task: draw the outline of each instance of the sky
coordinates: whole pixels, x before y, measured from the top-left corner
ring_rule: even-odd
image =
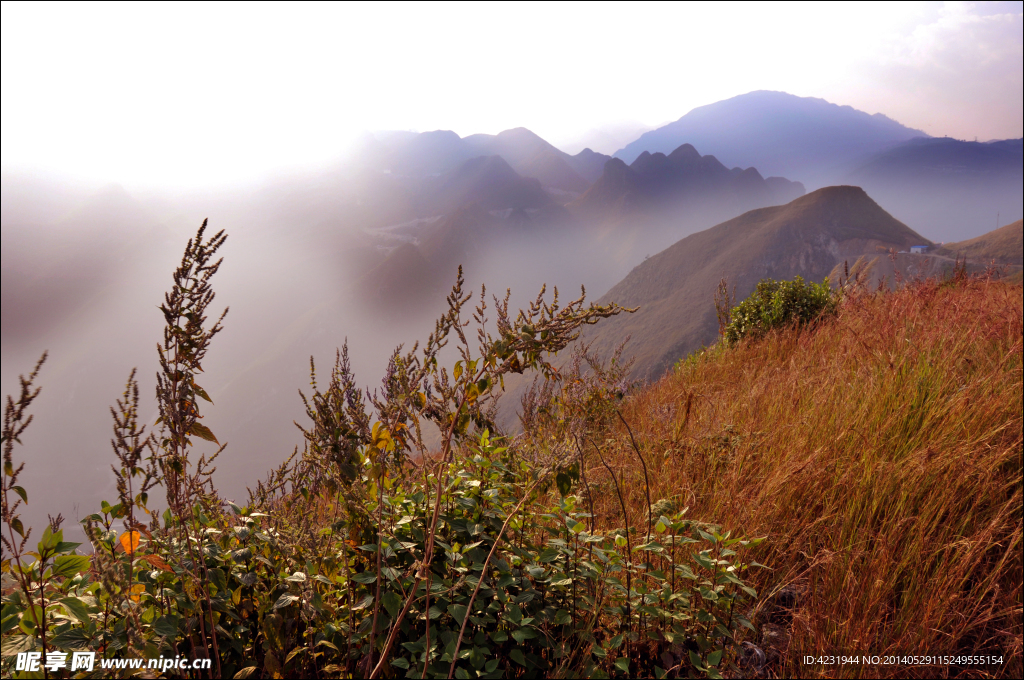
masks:
[[[34,170],[137,188],[209,188],[258,181],[268,175],[332,163],[366,131],[451,129],[463,136],[525,126],[557,145],[569,145],[589,130],[631,121],[653,126],[677,119],[693,108],[758,89],[779,90],[882,113],[931,135],[983,140],[1024,137],[1024,2],[948,3],[412,4],[71,4],[3,2],[0,164],[6,172]]]

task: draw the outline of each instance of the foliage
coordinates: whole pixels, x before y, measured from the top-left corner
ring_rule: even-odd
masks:
[[[755,592],[746,582],[750,565],[740,553],[756,544],[712,524],[689,519],[674,503],[651,504],[637,523],[623,504],[620,529],[599,528],[586,475],[594,454],[623,418],[619,405],[631,388],[619,350],[608,367],[581,348],[568,367],[556,368],[550,356],[575,342],[583,326],[624,311],[615,305],[585,305],[583,296],[563,306],[541,295],[525,310],[510,316],[507,299],[497,300],[494,336],[487,329],[485,290],[468,316],[461,274],[448,299],[449,309],[422,347],[395,350],[379,390],[359,390],[349,368],[347,346],[339,351],[328,383],[321,388],[311,359],[312,394],[302,396],[310,423],[299,426],[306,444],[255,486],[245,507],[221,501],[212,482],[214,457],[195,456],[195,440],[218,441],[201,421],[200,400],[212,402],[197,381],[207,349],[225,317],[206,319],[223,232],[205,240],[206,221],[186,250],[161,308],[166,324],[158,355],[156,432],[148,433],[138,418],[139,399],[134,370],[112,412],[118,498],[84,520],[93,555],[78,555],[78,544],[63,542],[62,518],[53,519],[33,552],[16,511],[28,494],[20,485],[12,451],[28,425],[39,365],[5,409],[3,500],[3,675],[32,675],[11,666],[19,651],[95,651],[100,658],[211,657],[211,675],[236,678],[297,676],[518,677],[539,673],[589,676],[698,674],[716,677],[732,666]],[[539,375],[523,435],[503,438],[494,423],[494,404],[506,376],[533,370]],[[439,360],[439,352],[452,341],[460,354],[450,371]],[[149,492],[160,484],[166,493],[166,509],[150,509]],[[466,334],[470,322],[477,326],[475,350]],[[430,429],[440,433],[440,445],[427,447]],[[646,461],[635,439],[632,448],[646,472]]]
[[[770,330],[781,328],[791,324],[806,325],[824,316],[835,315],[840,297],[831,288],[827,278],[820,284],[806,282],[799,275],[793,281],[779,281],[764,279],[759,282],[750,296],[724,314],[720,302],[718,306],[720,325],[726,343],[732,343],[746,337],[760,337]]]

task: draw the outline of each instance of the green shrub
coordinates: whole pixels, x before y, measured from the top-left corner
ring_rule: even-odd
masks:
[[[835,314],[838,302],[838,294],[832,291],[827,278],[820,284],[805,281],[798,275],[793,281],[760,280],[752,294],[730,310],[723,334],[726,343],[732,343],[746,337],[758,337],[771,330],[794,324],[808,324],[826,315]]]

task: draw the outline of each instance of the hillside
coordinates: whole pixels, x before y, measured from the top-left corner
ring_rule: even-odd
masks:
[[[800,97],[781,92],[756,91],[694,109],[676,121],[646,133],[614,154],[629,164],[645,151],[668,153],[686,142],[716,157],[728,166],[755,167],[765,175],[778,175],[800,181],[812,189],[835,181],[858,159],[915,137],[926,137],[923,132],[908,128],[880,114],[871,115],[848,106],[839,106],[818,98]]]
[[[622,402],[621,411],[632,432],[621,426],[603,447],[607,463],[616,470],[628,505],[643,523],[646,497],[672,499],[690,516],[767,538],[757,560],[771,568],[755,572],[759,595],[754,642],[766,653],[767,667],[748,668],[740,677],[968,677],[967,669],[941,664],[927,666],[807,667],[802,657],[814,650],[872,650],[871,654],[931,654],[940,648],[954,654],[1003,654],[1002,661],[969,677],[1017,677],[1021,671],[1022,465],[1022,289],[981,279],[954,285],[921,284],[882,295],[867,295],[841,306],[838,317],[812,332],[786,331],[724,351],[710,350]],[[619,526],[621,511],[602,463],[594,457],[588,475],[603,526]],[[633,438],[652,470],[648,492],[633,446]]]
[[[882,210],[863,190],[857,187],[841,186],[821,189],[782,206],[761,208],[685,238],[637,266],[629,275],[601,298],[600,302],[613,301],[627,307],[640,306],[638,313],[609,319],[586,336],[602,354],[608,355],[616,345],[631,336],[626,353],[637,356],[633,376],[656,378],[689,352],[716,339],[717,323],[712,299],[721,278],[729,280],[739,298],[747,296],[761,278],[790,279],[799,275],[819,282],[846,259],[852,264],[858,256],[892,248],[903,250],[925,239]]]
[[[975,238],[959,242],[947,242],[934,249],[934,253],[948,257],[963,257],[970,261],[987,263],[992,262],[999,264],[1024,265],[1024,219],[1016,221]]]
[[[1024,139],[1006,140],[984,143],[942,138],[913,140],[875,155],[846,176],[846,180],[863,188],[896,217],[936,241],[959,241],[972,238],[990,230],[997,217],[1008,222],[1024,217]]]

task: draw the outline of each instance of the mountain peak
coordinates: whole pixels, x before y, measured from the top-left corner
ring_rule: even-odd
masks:
[[[858,186],[837,186],[820,189],[783,205],[756,209],[686,237],[639,264],[598,302],[640,307],[638,313],[611,318],[586,334],[595,351],[605,354],[631,335],[628,351],[636,356],[633,377],[657,378],[688,352],[715,340],[717,324],[714,306],[714,290],[724,277],[734,287],[738,300],[746,297],[763,277],[786,281],[798,275],[819,281],[846,259],[852,264],[861,254],[875,255],[880,247],[901,249],[927,241],[883,210]]]
[[[669,154],[669,158],[675,160],[682,160],[686,159],[693,160],[699,160],[701,156],[694,146],[688,143],[684,143]]]
[[[696,108],[672,123],[644,134],[614,154],[629,163],[645,152],[671,152],[685,143],[698,147],[705,153],[712,153],[728,167],[756,167],[762,174],[783,176],[815,185],[829,184],[842,176],[843,168],[857,159],[913,138],[928,136],[923,132],[906,127],[884,116],[873,115],[818,98],[800,97],[781,92],[760,90]]]

